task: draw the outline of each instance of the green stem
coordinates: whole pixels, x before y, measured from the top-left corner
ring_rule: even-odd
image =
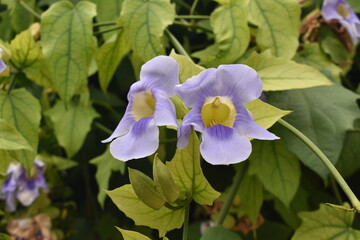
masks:
[[[185,215],[183,229],[182,240],[187,240],[188,238],[188,232],[189,224],[190,208],[190,203],[186,205],[185,210]]]
[[[16,74],[12,74],[10,77],[10,85],[7,91],[8,94],[10,94],[12,90],[15,86],[16,82]]]
[[[190,15],[194,15],[193,14],[198,3],[198,0],[194,0],[194,1],[190,9]]]
[[[166,29],[165,32],[169,39],[172,44],[179,53],[183,55],[188,57],[190,60],[191,58],[181,44],[170,31]]]
[[[205,20],[210,18],[209,16],[205,15],[178,15],[174,18],[179,19],[186,19]]]
[[[247,162],[245,162],[246,165],[241,167],[237,169],[236,176],[235,174],[234,180],[227,197],[224,204],[221,209],[217,220],[216,223],[216,225],[222,225],[227,215],[234,198],[237,192],[240,185],[242,179],[244,175],[247,168]]]
[[[328,169],[340,186],[348,197],[353,207],[354,207],[356,211],[360,213],[360,203],[356,196],[350,188],[344,179],[332,163],[320,149],[308,138],[301,132],[290,124],[285,121],[281,119],[277,122],[279,123],[290,131],[295,135],[311,149],[320,159]]]
[[[342,204],[343,202],[342,197],[341,197],[339,189],[335,180],[333,176],[330,176],[330,184],[336,199],[337,199],[338,203],[338,204]]]
[[[25,1],[20,0],[19,3],[21,6],[34,16],[39,19],[41,19],[41,16],[28,5],[24,2]]]
[[[195,24],[196,25],[189,24],[191,23],[186,23],[178,21],[175,21],[174,24],[177,25],[191,28],[195,28],[200,29],[206,32],[213,33],[212,30],[208,29],[204,27],[199,26]]]
[[[116,21],[108,21],[106,22],[101,22],[95,23],[94,22],[93,27],[105,26],[112,25],[116,25]]]
[[[109,28],[105,30],[96,32],[95,34],[94,32],[94,35],[98,35],[109,32],[118,30],[119,29],[124,28],[121,26],[117,26],[115,27]]]

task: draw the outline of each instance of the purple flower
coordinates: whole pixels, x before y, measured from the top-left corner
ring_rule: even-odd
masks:
[[[3,49],[0,48],[0,57],[1,55],[0,60],[0,73],[4,71],[7,67],[2,59],[1,53],[3,52]]]
[[[360,21],[359,19],[353,10],[347,2],[346,0],[324,0],[322,8],[322,15],[325,20],[337,19],[346,29],[350,36],[353,43],[356,44],[358,41],[359,36],[360,38]]]
[[[238,163],[248,158],[251,152],[251,144],[249,138],[269,140],[277,139],[279,138],[254,122],[252,115],[244,106],[246,104],[259,97],[262,91],[262,82],[255,70],[245,65],[237,64],[232,65],[220,65],[218,69],[210,68],[187,80],[184,84],[176,86],[175,91],[182,99],[187,106],[192,108],[184,118],[182,125],[179,130],[178,148],[185,148],[188,143],[188,139],[192,125],[196,131],[202,132],[202,142],[200,146],[200,151],[204,159],[213,165]]]
[[[6,200],[6,209],[10,212],[16,211],[16,199],[18,199],[23,206],[28,206],[32,204],[39,194],[39,187],[46,191],[49,191],[43,174],[45,170],[45,166],[44,163],[36,159],[34,163],[34,167],[32,172],[35,176],[29,177],[27,174],[25,169],[19,164],[10,164],[7,170],[8,179],[3,182],[0,198]]]
[[[158,126],[164,126],[166,125],[177,126],[175,108],[169,97],[175,95],[174,90],[174,86],[179,83],[178,78],[178,64],[173,58],[165,56],[158,56],[149,61],[142,66],[140,74],[140,80],[132,85],[128,94],[128,106],[122,119],[111,136],[107,139],[102,141],[103,143],[112,141],[110,145],[110,152],[116,158],[123,161],[127,161],[131,159],[136,159],[145,157],[152,154],[157,150],[159,143],[158,137],[159,133]]]

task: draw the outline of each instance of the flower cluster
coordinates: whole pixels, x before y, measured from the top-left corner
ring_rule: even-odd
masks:
[[[248,158],[251,152],[251,144],[249,138],[272,140],[279,138],[257,124],[254,120],[251,113],[243,106],[260,97],[262,90],[262,82],[255,70],[245,65],[240,64],[226,65],[221,65],[218,69],[212,68],[202,71],[200,74],[189,79],[182,85],[178,85],[178,63],[170,57],[160,56],[147,62],[141,69],[140,80],[132,85],[128,94],[129,103],[124,116],[111,136],[102,142],[108,142],[115,139],[110,146],[110,151],[115,158],[125,161],[136,158],[141,158],[153,154],[158,147],[159,143],[158,137],[159,133],[158,126],[170,125],[177,126],[175,107],[168,98],[176,94],[183,100],[185,105],[191,109],[184,118],[182,124],[178,130],[178,140],[177,147],[181,149],[187,147],[190,132],[192,128],[202,133],[202,142],[200,146],[200,153],[206,161],[212,164],[231,164],[240,162]]]
[[[35,159],[34,166],[31,172],[30,178],[21,164],[17,164],[11,163],[8,168],[7,171],[8,178],[3,183],[0,195],[0,199],[6,199],[6,207],[7,211],[12,212],[16,210],[16,198],[24,206],[28,206],[32,204],[39,194],[39,188],[41,188],[45,191],[49,191],[43,174],[45,170],[45,165],[42,161]]]
[[[358,40],[360,37],[360,21],[359,19],[353,10],[347,2],[346,0],[324,0],[322,8],[322,15],[325,20],[328,20],[335,19],[339,21],[343,27],[345,27],[351,39],[354,44],[357,44]]]

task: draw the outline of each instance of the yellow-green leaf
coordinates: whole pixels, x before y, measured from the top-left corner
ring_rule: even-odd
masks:
[[[291,113],[291,111],[286,111],[282,110],[260,100],[261,99],[257,99],[253,101],[246,105],[246,107],[252,114],[256,123],[263,127],[263,128],[268,129],[280,119],[284,116]]]
[[[54,124],[54,128],[57,140],[62,147],[64,147],[67,153],[68,157],[75,155],[82,146],[87,134],[90,130],[91,124],[94,118],[99,116],[95,110],[91,106],[87,107],[84,107],[70,103],[65,107],[65,103],[59,100],[54,107],[46,112],[45,114],[50,117],[51,120]]]
[[[187,147],[183,149],[177,149],[174,158],[169,162],[166,163],[172,173],[176,184],[180,189],[180,193],[188,195],[183,197],[192,197],[198,204],[203,205],[212,205],[214,200],[220,196],[220,193],[214,190],[208,182],[203,174],[200,164],[200,152],[199,148],[200,144],[196,135],[193,131],[190,137],[189,142]]]
[[[254,52],[249,58],[245,60],[244,64],[246,64],[253,68],[257,71],[263,82],[263,91],[269,91],[286,90],[306,88],[325,85],[332,85],[333,83],[317,70],[309,66],[293,62],[293,61],[275,57],[272,56],[269,51],[259,54]]]
[[[26,150],[22,150],[10,151],[0,150],[0,155],[1,161],[7,161],[3,158],[20,161],[27,170],[31,168],[37,151],[38,145],[38,141],[39,127],[41,116],[41,110],[39,102],[36,98],[32,96],[29,92],[24,89],[13,89],[10,94],[5,93],[4,91],[0,91],[0,117],[16,128],[18,132],[20,132],[26,140],[33,150],[30,151]]]
[[[230,0],[213,11],[210,17],[210,22],[215,34],[215,44],[202,51],[195,53],[194,56],[202,56],[201,62],[205,63],[209,66],[217,66],[220,64],[227,64],[232,63],[239,58],[240,58],[247,48],[250,41],[250,33],[247,20],[249,4],[249,0]],[[215,56],[212,53],[215,48],[216,50]]]
[[[311,239],[322,240],[336,239],[340,240],[344,239],[351,240],[356,240],[360,238],[360,231],[352,228],[353,221],[355,216],[354,212],[340,210],[332,207],[328,206],[322,204],[318,210],[311,212],[301,212],[299,215],[302,220],[301,226],[296,230],[292,240],[307,240]]]
[[[92,34],[92,19],[96,14],[96,8],[95,4],[85,1],[81,1],[75,6],[69,1],[60,1],[51,5],[49,9],[41,15],[41,37],[44,56],[47,59],[53,85],[63,100],[67,102],[86,84],[88,71],[94,50],[94,40]]]
[[[23,149],[33,151],[32,147],[29,144],[22,134],[13,126],[3,119],[0,119],[0,134],[1,132],[0,139],[0,149],[7,150],[16,150]]]
[[[125,213],[125,215],[134,220],[136,225],[142,225],[159,230],[160,237],[163,237],[167,232],[176,228],[180,228],[184,221],[184,217],[185,209],[183,208],[176,210],[171,210],[165,207],[160,208],[159,210],[155,210],[149,207],[142,202],[136,195],[131,185],[128,184],[108,192],[107,193],[120,210]]]
[[[164,29],[169,25],[173,23],[175,16],[175,9],[169,0],[124,0],[121,13],[121,18],[124,24],[124,28],[128,35],[132,49],[141,57],[143,61],[147,61],[158,55],[162,55],[165,53],[161,42]]]
[[[262,50],[271,49],[271,53],[275,56],[290,59],[294,56],[298,47],[298,41],[300,22],[300,16],[301,10],[300,5],[297,1],[291,0],[251,0],[249,7],[249,21],[256,25],[258,27],[256,37],[256,41],[258,45]]]
[[[152,240],[146,236],[134,231],[125,230],[120,228],[116,227],[120,232],[122,235],[124,239],[125,240]]]
[[[288,209],[291,202],[295,195],[300,183],[301,169],[298,159],[291,153],[287,149],[284,142],[280,140],[274,141],[253,141],[252,145],[253,149],[250,159],[249,173],[256,175],[264,186],[266,190],[270,192],[283,203]]]
[[[196,75],[197,75],[204,70],[206,69],[196,64],[190,59],[187,57],[186,56],[177,54],[174,50],[172,50],[169,56],[173,58],[178,62],[179,66],[179,81],[181,84],[185,82],[188,79]]]
[[[115,39],[111,39],[106,43],[97,51],[96,58],[99,69],[99,78],[100,86],[104,92],[107,88],[118,66],[130,50],[130,47],[123,30],[120,30],[117,35]]]

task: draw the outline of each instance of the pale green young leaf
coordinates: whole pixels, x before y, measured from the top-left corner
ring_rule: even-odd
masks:
[[[116,227],[120,232],[122,235],[124,239],[125,240],[151,240],[151,239],[144,235],[140,233],[134,231],[126,230],[122,229],[118,227]]]
[[[270,103],[280,108],[290,109],[295,112],[285,117],[285,120],[298,129],[304,134],[330,159],[333,164],[336,164],[342,148],[346,130],[353,128],[353,121],[360,117],[360,112],[355,100],[360,96],[340,86],[327,86],[314,88],[268,93],[268,99]],[[303,163],[319,175],[326,181],[329,171],[315,154],[300,140],[285,128],[281,127],[279,130],[278,135],[285,140],[289,150],[295,154]]]
[[[194,54],[202,57],[202,52],[204,52],[201,62],[205,63],[209,66],[217,66],[220,64],[227,64],[232,63],[242,56],[249,44],[250,40],[250,33],[247,20],[249,4],[249,0],[231,0],[231,1],[224,3],[219,7],[213,11],[210,17],[210,22],[215,34],[215,48],[213,45],[208,47],[211,51],[207,49]],[[216,49],[215,55],[212,54],[212,50]]]
[[[32,96],[29,92],[24,89],[13,89],[10,94],[5,93],[7,92],[0,91],[0,118],[4,119],[8,123],[15,127],[23,136],[31,147],[32,151],[24,150],[8,151],[0,150],[0,154],[2,161],[6,161],[3,157],[18,161],[27,169],[31,168],[37,151],[38,145],[38,141],[39,127],[41,116],[41,110],[39,102],[36,98]]]
[[[96,165],[97,169],[95,177],[96,178],[99,190],[97,198],[101,206],[104,207],[104,204],[106,196],[105,190],[107,190],[109,185],[109,181],[111,176],[112,171],[120,171],[123,175],[125,172],[125,166],[126,166],[125,162],[117,160],[112,156],[108,147],[105,152],[101,155],[97,157],[90,160],[90,163]]]
[[[11,52],[11,59],[14,64],[24,72],[29,79],[42,86],[47,87],[51,87],[50,73],[45,59],[39,45],[33,38],[30,30],[25,30],[16,36],[11,42],[9,48]]]
[[[291,0],[284,0],[280,1],[276,0],[251,0],[249,7],[249,21],[256,25],[258,27],[256,37],[256,42],[262,51],[269,49],[274,56],[290,59],[294,56],[299,45],[298,40],[300,24],[300,16],[301,10],[300,5],[297,1]]]
[[[175,9],[169,0],[124,0],[121,13],[121,18],[124,24],[124,28],[128,35],[131,46],[135,53],[139,55],[143,61],[147,61],[158,55],[162,55],[165,53],[161,42],[164,29],[169,25],[173,23],[175,16]]]
[[[337,66],[338,65],[333,64],[327,56],[322,51],[318,43],[305,43],[304,46],[303,50],[296,55],[293,60],[299,63],[308,65],[313,67],[320,71],[323,74],[328,78],[334,82],[339,82],[341,81],[340,76],[342,69]]]
[[[254,52],[249,58],[245,60],[244,64],[248,65],[256,70],[261,78],[263,82],[263,91],[289,90],[294,89],[307,88],[324,85],[332,85],[333,83],[317,70],[309,66],[293,62],[293,61],[275,57],[271,56],[270,52],[268,51],[261,54]]]
[[[41,23],[41,33],[43,52],[48,63],[54,88],[65,102],[69,101],[73,95],[77,93],[86,83],[90,64],[94,51],[94,40],[92,34],[92,19],[96,14],[96,6],[92,3],[86,1],[82,1],[75,6],[70,1],[61,1],[52,4],[48,10],[42,14]]]
[[[260,181],[257,176],[253,175],[249,175],[249,172],[247,171],[244,176],[242,180],[238,191],[241,201],[240,209],[241,211],[246,213],[252,223],[256,225],[258,217],[263,201],[263,187]]]
[[[201,240],[217,240],[221,239],[232,240],[241,240],[242,238],[238,234],[227,229],[222,226],[215,226],[213,227],[208,227],[203,235],[200,239]]]
[[[245,107],[251,112],[255,122],[264,128],[267,129],[271,127],[274,124],[280,119],[285,116],[291,113],[291,111],[286,111],[282,110],[262,101],[259,99],[255,99],[255,100],[246,105]]]
[[[197,75],[204,70],[206,69],[196,64],[190,59],[187,57],[183,55],[178,54],[173,50],[172,50],[169,56],[173,58],[178,62],[179,66],[179,81],[181,84],[185,82],[188,79],[196,75]]]
[[[0,119],[0,133],[1,131],[0,140],[0,149],[5,150],[17,150],[21,149],[33,151],[32,147],[29,144],[22,134],[13,126],[3,119]]]
[[[149,207],[142,202],[136,195],[131,185],[127,184],[119,188],[106,192],[119,209],[135,222],[136,225],[142,225],[159,230],[160,237],[163,237],[167,232],[176,228],[180,228],[183,224],[184,220],[185,209],[183,208],[176,210],[171,210],[165,207],[160,208],[159,210],[155,210]]]
[[[360,231],[352,228],[353,221],[355,216],[355,212],[344,211],[328,206],[322,204],[318,210],[310,212],[301,212],[299,215],[302,220],[301,226],[296,230],[292,240],[302,240],[315,239],[319,240],[338,239],[356,240],[360,238]]]
[[[64,101],[58,101],[54,107],[44,113],[49,116],[54,125],[55,134],[58,141],[61,146],[65,148],[68,157],[75,155],[82,146],[85,140],[87,134],[90,130],[91,124],[94,118],[99,116],[95,110],[91,106],[87,107],[83,107],[69,102],[66,107]]]
[[[103,91],[107,91],[106,90],[118,66],[121,62],[123,58],[127,55],[130,50],[130,47],[123,30],[119,30],[116,38],[112,41],[110,40],[102,46],[99,49],[96,54],[96,59],[99,69],[99,79],[100,85]]]
[[[254,174],[259,178],[265,189],[271,193],[282,202],[289,209],[290,204],[296,193],[300,183],[301,170],[299,162],[295,156],[286,149],[285,143],[280,140],[276,141],[253,141],[252,144],[253,150],[249,160],[250,160],[249,173]]]
[[[220,193],[214,190],[208,182],[203,174],[200,164],[200,152],[199,148],[200,144],[195,132],[192,132],[189,138],[189,142],[187,147],[183,149],[177,149],[175,155],[171,161],[166,163],[172,173],[176,184],[180,188],[180,192],[187,195],[181,197],[192,197],[198,204],[203,205],[212,205],[214,200],[216,200],[220,195]]]

